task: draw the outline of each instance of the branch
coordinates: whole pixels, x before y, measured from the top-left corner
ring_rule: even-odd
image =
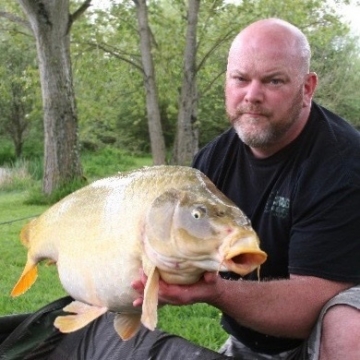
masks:
[[[197,98],[199,99],[203,97],[212,87],[215,82],[227,71],[225,70],[223,70],[215,76],[205,88],[201,93],[202,94],[198,94]]]
[[[207,60],[218,47],[223,43],[227,41],[232,38],[234,30],[232,29],[230,29],[223,37],[218,39],[202,58],[197,67],[196,72],[200,71],[200,70],[205,64],[205,63]]]
[[[91,5],[91,0],[85,0],[77,10],[72,14],[70,14],[68,27],[67,32],[69,32],[72,25],[74,21],[76,21]]]
[[[10,32],[10,34],[18,34],[29,37],[33,38],[33,34],[31,31],[31,33],[19,30],[18,28],[14,28],[9,30],[10,29],[6,27],[1,24],[0,27],[0,33],[1,31],[6,32]]]
[[[101,43],[85,42],[89,45],[94,48],[98,48],[107,53],[122,61],[123,61],[133,66],[142,73],[144,73],[142,66],[141,66],[135,62],[124,56],[112,50],[111,50],[105,45],[99,44]]]
[[[23,26],[32,31],[31,27],[29,22],[22,18],[16,15],[4,11],[0,11],[0,17],[6,18],[8,20],[12,22],[20,25]]]

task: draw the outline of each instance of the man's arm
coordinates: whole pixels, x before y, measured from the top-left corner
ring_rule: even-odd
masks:
[[[266,334],[280,337],[303,338],[308,337],[321,309],[327,301],[338,293],[354,285],[347,283],[336,282],[316,277],[292,275],[290,279],[265,281],[237,281],[225,280],[214,273],[206,273],[203,279],[192,285],[171,285],[161,281],[159,291],[159,303],[164,304],[183,305],[204,302],[216,307],[236,320],[240,324]],[[141,293],[144,284],[145,278],[140,282],[134,282],[133,287]],[[139,298],[133,305],[138,305],[142,302]]]

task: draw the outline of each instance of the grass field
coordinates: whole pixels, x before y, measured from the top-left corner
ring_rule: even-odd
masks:
[[[60,284],[55,267],[44,264],[40,265],[38,279],[31,289],[22,296],[15,298],[10,297],[11,290],[21,273],[26,260],[26,250],[19,240],[19,233],[23,225],[33,217],[43,212],[48,207],[36,205],[25,205],[27,190],[5,192],[0,189],[0,243],[1,247],[0,258],[0,315],[31,312],[58,298],[66,295]],[[182,336],[196,343],[215,350],[219,348],[226,338],[226,334],[219,325],[220,311],[204,304],[195,304],[197,305],[179,307],[165,306],[159,310],[159,328],[168,332]]]
[[[15,298],[10,298],[10,292],[21,273],[26,260],[26,250],[19,240],[19,232],[23,225],[30,220],[29,217],[36,216],[45,210],[45,206],[23,205],[26,194],[25,192],[16,192],[4,193],[0,192],[0,240],[1,244],[0,261],[0,272],[1,276],[0,287],[0,314],[7,314],[27,312],[34,310],[59,297],[64,296],[64,292],[61,287],[58,281],[55,267],[48,266],[41,264],[39,271],[39,277],[36,286],[35,291],[30,291],[19,297]]]

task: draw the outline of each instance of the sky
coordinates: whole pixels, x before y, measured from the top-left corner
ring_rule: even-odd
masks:
[[[355,33],[353,34],[360,36],[360,6],[358,5],[351,5],[347,6],[343,6],[342,9],[339,9],[339,12],[344,15],[344,19],[350,23],[352,31]]]

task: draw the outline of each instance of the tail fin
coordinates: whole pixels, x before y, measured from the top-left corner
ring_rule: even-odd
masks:
[[[37,278],[38,274],[37,268],[37,264],[33,263],[34,262],[28,260],[23,271],[23,272],[18,281],[14,287],[11,293],[11,296],[15,297],[23,294],[24,293],[33,285]]]

